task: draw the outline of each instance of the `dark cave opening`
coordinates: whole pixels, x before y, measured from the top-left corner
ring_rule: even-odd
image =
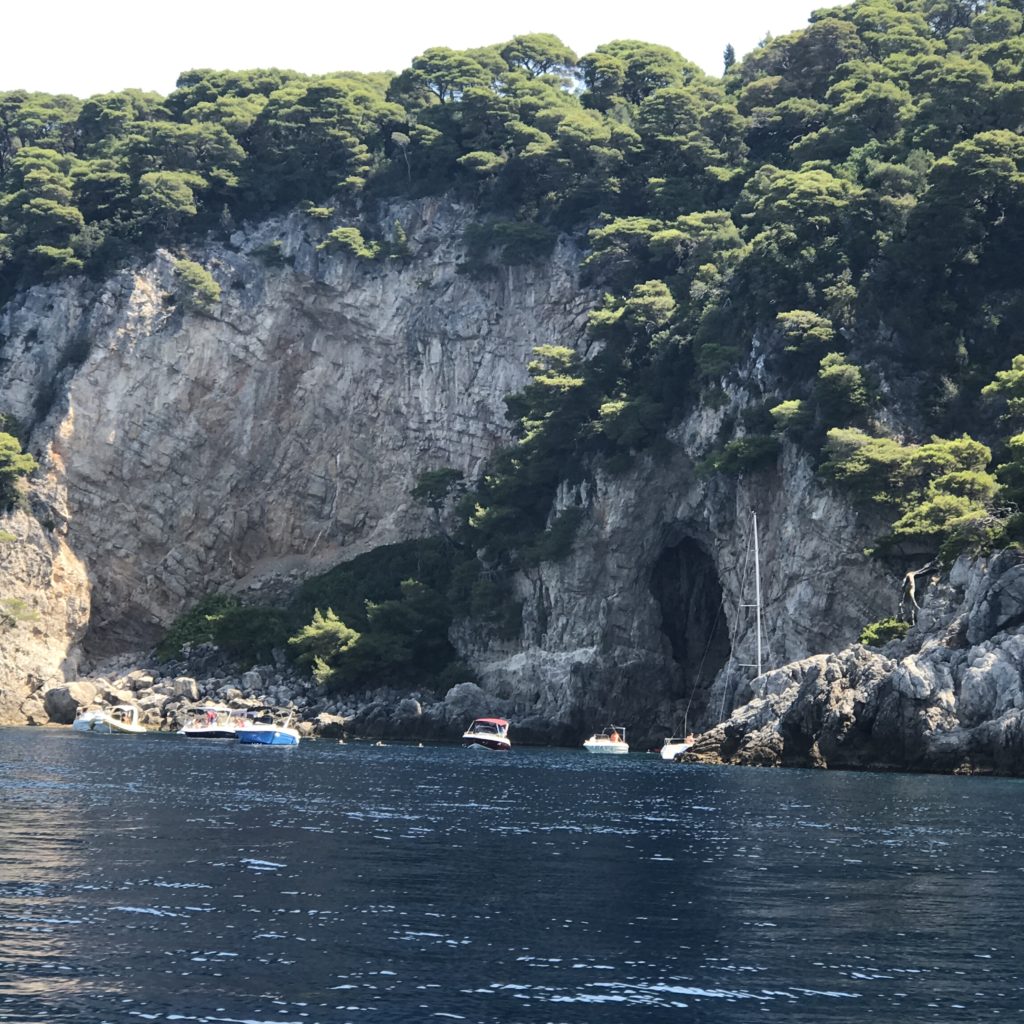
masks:
[[[650,587],[662,613],[661,630],[668,640],[678,673],[673,681],[673,696],[687,700],[692,706],[691,723],[704,710],[712,681],[728,661],[731,649],[727,623],[722,605],[723,595],[715,565],[709,553],[695,540],[687,538],[663,551],[653,567]]]

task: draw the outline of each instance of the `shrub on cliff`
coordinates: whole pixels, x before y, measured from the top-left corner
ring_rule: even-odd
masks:
[[[340,252],[364,260],[375,260],[380,253],[380,246],[376,243],[367,241],[356,227],[350,226],[342,226],[332,230],[321,243],[317,244],[317,250],[323,252]]]
[[[893,618],[887,618],[865,626],[859,637],[859,643],[869,646],[880,647],[894,639],[901,639],[909,629],[911,623]]]
[[[169,660],[181,655],[183,647],[187,644],[213,643],[215,625],[221,615],[230,610],[239,607],[240,603],[237,598],[222,594],[216,593],[203,597],[190,609],[179,616],[173,623],[156,649],[157,657],[161,660]]]
[[[283,648],[288,638],[288,618],[281,609],[243,605],[239,599],[231,595],[216,593],[205,597],[175,620],[156,649],[157,658],[165,661],[181,656],[184,646],[212,643],[229,656],[242,668],[270,662],[274,648]]]
[[[181,259],[174,262],[173,271],[179,287],[178,298],[186,309],[207,314],[221,298],[221,290],[211,273],[199,264],[191,260]]]

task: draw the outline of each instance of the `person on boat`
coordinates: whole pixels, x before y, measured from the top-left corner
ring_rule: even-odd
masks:
[[[620,737],[617,730],[612,730],[610,737],[611,742],[619,742]]]

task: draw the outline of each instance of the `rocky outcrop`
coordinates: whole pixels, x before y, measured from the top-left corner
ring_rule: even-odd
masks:
[[[44,723],[50,719],[39,695],[46,688],[74,677],[78,667],[77,648],[89,625],[91,589],[85,565],[52,522],[43,523],[23,510],[0,518],[0,724]]]
[[[753,681],[758,695],[700,738],[686,759],[745,764],[1024,774],[1024,558],[1016,551],[1005,551],[988,559],[960,559],[946,577],[936,577],[929,589],[917,623],[904,640],[877,651],[857,646],[799,661]]]

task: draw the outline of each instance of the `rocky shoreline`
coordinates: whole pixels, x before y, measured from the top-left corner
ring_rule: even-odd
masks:
[[[960,558],[947,574],[935,574],[929,583],[915,623],[904,638],[877,650],[858,645],[791,663],[752,681],[753,696],[727,719],[702,735],[685,757],[687,762],[971,774],[1024,775],[1024,554],[1010,548],[987,558]]]
[[[489,697],[474,682],[457,683],[443,695],[378,688],[343,696],[327,694],[312,680],[299,674],[285,664],[258,666],[240,672],[211,645],[203,645],[180,660],[160,664],[147,655],[125,655],[96,666],[95,670],[63,685],[40,689],[29,697],[20,709],[27,725],[70,725],[81,707],[133,704],[140,709],[140,723],[153,732],[177,732],[196,707],[216,703],[241,711],[266,706],[292,709],[302,737],[426,740],[457,740],[473,717],[487,713],[506,713],[505,702]]]
[[[1024,775],[1024,553],[1010,548],[988,557],[960,558],[948,572],[936,571],[921,583],[921,605],[914,604],[916,621],[904,638],[878,649],[857,645],[791,662],[742,685],[729,718],[706,729],[683,759],[687,762],[756,766],[978,774]],[[280,657],[276,663],[240,671],[212,645],[200,645],[175,662],[159,663],[147,655],[125,655],[95,666],[69,683],[39,685],[19,707],[20,720],[33,725],[70,724],[80,706],[131,702],[141,708],[143,724],[156,731],[175,731],[197,705],[216,702],[240,710],[267,705],[292,708],[303,736],[455,742],[474,716],[499,715],[512,719],[514,743],[576,745],[585,733],[585,724],[575,720],[555,721],[473,682],[460,682],[443,693],[411,692],[379,687],[344,695],[328,693]],[[634,751],[657,745],[661,737],[632,734]]]

